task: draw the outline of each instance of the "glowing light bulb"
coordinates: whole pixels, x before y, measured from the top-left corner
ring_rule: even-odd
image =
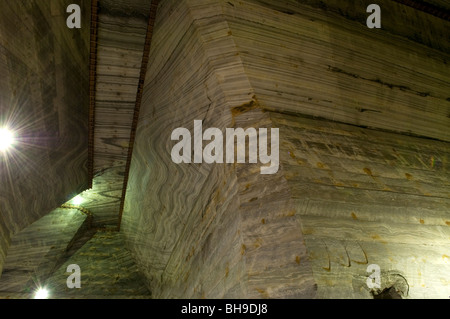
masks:
[[[0,128],[0,151],[5,151],[14,144],[14,137],[13,133],[6,128]]]
[[[40,288],[35,292],[34,299],[48,299],[49,295],[49,293],[47,289],[45,288]]]

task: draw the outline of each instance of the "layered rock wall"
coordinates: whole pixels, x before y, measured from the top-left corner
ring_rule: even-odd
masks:
[[[448,40],[440,26],[448,28],[448,22],[420,12],[409,15],[399,11],[400,20],[419,19],[421,24],[410,26],[421,34],[414,39],[414,31],[402,27],[394,33],[395,23],[389,19],[386,29],[372,30],[365,25],[367,4],[349,6],[341,11],[309,1],[251,1],[161,1],[158,11],[130,175],[123,218],[123,230],[128,245],[145,275],[154,298],[169,297],[343,298],[370,298],[380,291],[369,288],[366,282],[370,263],[381,268],[381,289],[394,287],[402,297],[447,297],[448,254],[445,247],[450,237],[448,215],[450,204],[448,163],[449,141],[449,63]],[[173,130],[182,126],[192,133],[194,120],[201,120],[204,128],[280,128],[280,167],[275,175],[261,175],[260,164],[175,164],[171,157]],[[413,10],[384,0],[380,7],[392,17],[397,9]]]

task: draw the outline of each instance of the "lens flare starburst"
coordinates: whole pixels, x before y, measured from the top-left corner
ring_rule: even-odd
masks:
[[[0,128],[0,152],[4,152],[7,150],[14,144],[15,140],[13,132],[12,132],[7,128]]]
[[[44,287],[42,287],[36,290],[34,295],[34,299],[48,299],[49,297],[49,291]]]

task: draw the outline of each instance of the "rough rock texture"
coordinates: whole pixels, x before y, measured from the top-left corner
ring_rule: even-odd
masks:
[[[77,299],[118,298],[150,298],[151,294],[146,286],[142,275],[138,270],[130,253],[124,246],[122,233],[98,231],[91,227],[92,217],[77,209],[59,208],[24,229],[13,237],[8,253],[0,283],[0,299],[9,298],[33,298],[34,294],[41,286],[49,290],[50,298],[62,299],[71,298]],[[67,272],[68,265],[79,265],[81,288],[69,288],[66,282],[74,272]]]
[[[116,227],[119,223],[119,213],[131,132],[137,92],[150,9],[151,0],[121,1],[99,0],[98,5],[98,23],[95,100],[94,151],[93,163],[95,176],[92,190],[83,194],[85,201],[84,206],[92,212],[94,224],[100,227]]]
[[[319,8],[313,8],[290,1],[280,3],[277,11],[261,0],[224,5],[224,11],[238,52],[249,80],[259,101],[265,108],[279,112],[288,112],[324,118],[328,120],[450,141],[449,118],[450,110],[448,85],[450,69],[449,56],[450,51],[448,22],[388,1],[379,2],[385,15],[396,13],[395,18],[383,17],[387,24],[395,24],[396,33],[388,32],[395,27],[371,30],[365,26],[366,5],[350,6],[348,13],[360,8],[359,20],[345,19],[339,14]],[[422,33],[421,37],[440,42],[429,46],[408,39],[418,30]],[[408,11],[408,21],[400,9]],[[409,27],[402,31],[396,24]],[[282,8],[291,10],[289,14],[283,12]],[[345,5],[341,10],[345,16],[346,10]],[[428,26],[417,25],[416,20]]]
[[[92,237],[58,268],[46,282],[51,291],[54,298],[93,299],[113,298],[128,299],[142,299],[151,297],[150,293],[144,283],[143,276],[138,270],[134,261],[129,251],[123,247],[123,234],[116,232],[96,232]],[[67,287],[67,280],[71,273],[66,272],[68,266],[74,264],[80,266],[81,280],[81,288],[73,288],[71,289]]]
[[[303,297],[336,298],[371,298],[391,289],[401,297],[448,297],[448,281],[444,275],[449,272],[447,244],[450,238],[448,211],[450,207],[448,160],[450,131],[448,91],[450,71],[448,45],[449,22],[417,11],[410,19],[419,19],[425,26],[412,26],[392,33],[393,21],[387,23],[387,30],[370,30],[365,25],[367,3],[357,15],[352,7],[338,11],[293,1],[254,1],[162,1],[159,7],[132,163],[123,219],[123,229],[128,245],[145,275],[154,297],[246,297],[269,298]],[[193,132],[193,120],[203,120],[203,128],[250,127],[280,127],[280,170],[274,175],[259,175],[259,164],[174,164],[171,159],[171,132],[178,127],[184,127]],[[367,265],[380,265],[382,286],[377,290],[367,288]],[[411,10],[398,4],[384,1],[382,7],[392,15],[398,9]],[[410,36],[420,29],[420,41]],[[399,12],[401,20],[407,17]]]
[[[76,235],[84,231],[88,225],[87,216],[74,209],[64,209],[60,208],[53,211],[27,227],[13,237],[9,248],[2,275],[0,279],[0,296],[3,297],[13,296],[21,293],[30,294],[46,281],[47,279],[59,265],[65,253],[71,246]]]
[[[280,128],[284,137],[280,150],[283,171],[289,185],[312,263],[314,278],[318,286],[318,298],[371,298],[371,291],[366,284],[368,274],[367,267],[371,264],[378,264],[381,270],[381,290],[394,286],[403,298],[445,298],[449,283],[447,275],[450,270],[448,245],[450,237],[450,201],[448,163],[450,148],[448,143],[428,140],[426,144],[418,138],[354,127],[347,125],[276,113],[271,113],[273,125]]]
[[[14,149],[7,154],[0,154],[0,274],[2,269],[11,236],[65,202],[70,198],[86,188],[88,184],[87,164],[88,104],[89,99],[88,90],[89,26],[90,4],[86,1],[72,1],[82,7],[82,29],[69,29],[66,25],[66,1],[2,1],[0,15],[0,127],[6,126],[15,131],[18,139]]]
[[[449,162],[450,145],[450,22],[391,0],[378,0],[382,10],[382,30],[366,28],[367,6],[373,1],[265,0],[161,0],[155,26],[120,233],[120,207],[136,108],[141,98],[135,95],[148,58],[142,56],[151,0],[99,0],[96,78],[95,105],[93,164],[95,176],[92,189],[82,193],[81,204],[72,200],[55,210],[86,187],[88,74],[89,4],[82,0],[82,30],[65,28],[66,4],[61,1],[30,1],[2,1],[0,15],[0,121],[11,120],[22,140],[7,157],[0,155],[0,271],[0,298],[29,298],[36,285],[48,285],[54,298],[449,298],[450,183]],[[260,175],[261,164],[174,164],[171,158],[172,130],[183,126],[192,132],[194,120],[202,120],[203,128],[279,128],[279,171],[272,175]],[[81,289],[69,289],[66,284],[70,263],[81,267]],[[380,269],[380,288],[370,288],[367,283],[370,267]],[[423,0],[420,7],[430,2],[448,12],[450,8],[445,0]]]
[[[103,0],[99,2],[95,103],[94,150],[93,159],[94,173],[93,188],[77,194],[86,188],[87,133],[88,71],[89,67],[88,54],[90,2],[80,2],[82,15],[82,30],[66,30],[66,5],[55,1],[47,4],[30,1],[13,5],[5,2],[1,6],[7,14],[14,10],[15,16],[7,17],[19,23],[22,16],[27,18],[26,30],[19,29],[17,46],[32,38],[30,50],[38,48],[39,57],[30,51],[26,57],[31,59],[25,62],[36,73],[34,79],[37,83],[28,80],[21,86],[34,85],[35,96],[46,95],[46,101],[54,104],[40,106],[37,98],[27,102],[26,108],[9,108],[7,112],[16,112],[17,121],[22,120],[26,126],[25,118],[42,122],[29,124],[38,126],[35,130],[47,139],[45,126],[59,129],[60,137],[53,136],[48,150],[35,156],[42,149],[23,148],[22,160],[27,160],[36,165],[33,172],[26,170],[26,184],[2,173],[11,179],[11,187],[16,187],[14,195],[24,207],[35,200],[33,207],[26,212],[18,214],[18,222],[23,232],[12,235],[12,241],[31,242],[36,246],[15,245],[8,250],[9,233],[2,229],[1,236],[5,236],[5,248],[0,253],[8,256],[8,265],[0,286],[0,297],[30,298],[28,291],[36,286],[35,281],[44,282],[60,267],[63,262],[84,245],[97,229],[117,230],[128,145],[150,7],[150,0],[126,1],[122,2]],[[71,290],[69,296],[64,289],[66,283],[61,280],[61,289],[52,292],[53,297],[81,298],[86,297],[124,296],[149,298],[148,290],[133,290],[130,285],[136,278],[126,272],[124,267],[107,269],[103,275],[116,278],[119,272],[122,279],[115,285],[109,286],[108,278],[99,279],[81,290]],[[38,217],[46,214],[53,208],[72,198],[64,207],[76,207],[89,214],[89,219],[77,233],[70,233],[71,228],[64,230],[65,219],[51,219],[59,210],[54,211],[37,222],[42,225],[48,223],[45,235],[37,228],[33,226],[23,229],[34,215]],[[26,73],[16,71],[24,60],[23,52],[11,42],[10,25],[1,30],[5,35],[5,52],[9,49],[20,56],[14,60],[8,55],[4,56],[9,68],[4,79],[15,85],[21,80],[19,76],[27,77]],[[89,246],[99,246],[101,241],[108,242],[109,247],[99,249],[110,249],[113,257],[119,255],[112,248],[122,249],[123,242],[114,236],[102,236]],[[40,253],[47,248],[46,241],[34,241],[48,235],[48,241],[57,241],[62,245],[59,250],[52,249],[52,254],[46,255],[47,261],[43,264]],[[83,186],[70,191],[53,203],[53,196],[60,196],[62,183],[75,183],[80,176],[84,176]],[[115,259],[93,254],[89,260],[105,265]],[[21,198],[17,189],[26,186],[30,190],[28,199]],[[2,212],[0,226],[6,225],[13,212]],[[86,278],[95,276],[95,270],[81,269]],[[125,266],[131,269],[133,261],[121,256]],[[7,195],[10,202],[15,197],[1,189],[0,196]],[[38,189],[30,189],[36,178],[40,184]],[[36,104],[35,114],[30,114],[31,101]],[[51,101],[53,90],[57,90],[57,100]],[[45,198],[52,206],[40,207]],[[20,263],[25,258],[29,268],[25,269]],[[72,197],[78,194],[81,200],[76,204]],[[30,93],[21,88],[20,94],[26,97]],[[44,66],[51,76],[42,72],[40,62]],[[49,165],[38,156],[53,160]],[[8,87],[2,87],[1,93],[6,95]],[[77,167],[77,161],[82,159],[83,167]],[[38,89],[41,82],[45,84],[41,93]],[[52,176],[53,169],[58,169],[58,176]],[[84,260],[84,253],[73,258]],[[52,64],[55,55],[58,63],[56,67]],[[48,170],[46,177],[41,175],[44,169]],[[85,147],[81,153],[78,143]],[[32,153],[34,162],[27,157]],[[79,34],[84,37],[80,45]],[[65,110],[68,104],[71,112]],[[23,140],[29,144],[35,141]],[[38,139],[40,143],[48,140]],[[56,148],[50,151],[50,146]]]
[[[147,26],[147,21],[150,1],[140,1],[148,4],[143,12],[124,11],[114,12],[114,3],[100,0],[99,5],[97,47],[97,74],[95,111],[96,117],[94,130],[95,136],[94,173],[119,166],[124,170],[127,156],[131,125],[135,103],[141,63]],[[124,17],[123,12],[129,14]]]

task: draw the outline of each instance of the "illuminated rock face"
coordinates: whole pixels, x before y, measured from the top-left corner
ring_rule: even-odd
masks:
[[[47,287],[51,299],[70,298],[95,299],[112,298],[150,298],[151,296],[135,264],[129,251],[123,247],[123,233],[107,231],[98,231],[92,227],[92,216],[88,216],[78,209],[58,208],[27,227],[12,238],[0,282],[0,298],[31,298],[39,287]],[[68,266],[76,266],[79,270],[79,287],[68,286],[68,282],[76,281],[69,278],[72,272]]]
[[[348,125],[308,119],[271,113],[275,125],[285,132],[286,143],[279,153],[286,154],[281,164],[284,168],[313,268],[314,278],[318,286],[318,297],[329,298],[358,298],[371,296],[366,281],[368,274],[367,267],[372,264],[379,265],[381,272],[381,286],[376,292],[394,286],[402,297],[421,298],[443,298],[448,286],[445,277],[449,270],[447,248],[450,234],[448,210],[449,206],[448,171],[444,162],[450,153],[448,144],[437,141],[424,141],[418,138],[354,127]],[[432,158],[440,158],[439,164],[432,164]]]
[[[46,279],[53,273],[55,268],[59,268],[58,264],[73,242],[76,235],[86,229],[88,224],[87,216],[74,209],[66,209],[58,208],[30,225],[26,228],[16,234],[11,241],[0,282],[0,296],[4,297],[9,295],[26,294],[35,291],[39,285],[43,285]]]
[[[89,24],[90,6],[89,1],[75,1],[82,6],[82,29],[70,29],[66,27],[66,3],[62,1],[36,1],[14,2],[1,1],[0,8],[0,127],[7,125],[16,135],[16,143],[7,156],[0,153],[0,275],[4,263],[11,238],[25,227],[59,206],[88,186],[87,158],[89,89]]]
[[[448,159],[450,150],[449,112],[450,59],[448,39],[442,33],[442,27],[449,28],[448,22],[395,3],[380,0],[379,4],[388,17],[398,10],[397,21],[421,20],[420,44],[410,40],[417,26],[392,31],[395,26],[390,19],[381,30],[367,29],[365,7],[358,13],[356,6],[343,9],[342,16],[331,7],[325,8],[288,1],[269,4],[265,1],[211,1],[164,1],[159,5],[127,193],[122,230],[154,297],[369,298],[385,289],[386,294],[409,298],[448,297],[450,218],[448,214],[450,206]],[[280,168],[275,175],[259,175],[259,164],[174,164],[171,158],[171,133],[177,126],[192,130],[194,120],[203,120],[203,127],[231,128],[264,127],[280,128]],[[369,288],[367,267],[372,264],[379,266],[380,288]]]

